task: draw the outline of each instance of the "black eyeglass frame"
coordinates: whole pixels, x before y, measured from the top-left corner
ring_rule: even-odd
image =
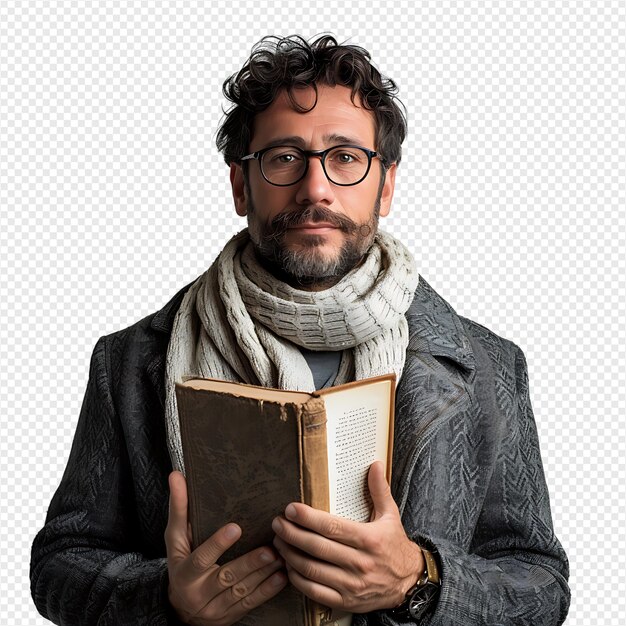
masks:
[[[309,167],[309,161],[310,157],[321,157],[321,163],[325,176],[332,184],[345,187],[359,184],[368,176],[373,158],[379,158],[384,168],[386,169],[386,162],[383,156],[379,152],[368,149],[362,146],[350,144],[341,144],[322,150],[304,150],[298,146],[284,145],[270,146],[242,157],[238,161],[254,160],[258,160],[261,173],[265,181],[274,186],[285,187],[294,185],[301,181],[307,174]],[[275,183],[269,180],[263,171],[262,162],[262,158],[265,153],[276,148],[289,148],[296,149],[305,156],[306,160],[305,166],[302,174],[298,179],[293,182],[285,184]],[[325,165],[326,156],[330,152],[339,148],[350,148],[362,150],[368,156],[368,164],[365,173],[360,179],[353,183],[336,183],[328,174]]]

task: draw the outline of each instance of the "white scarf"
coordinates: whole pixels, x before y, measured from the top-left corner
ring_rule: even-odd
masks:
[[[175,318],[166,359],[166,401],[165,412],[169,451],[175,469],[184,470],[179,423],[174,384],[190,376],[209,377],[283,389],[310,391],[315,389],[312,374],[298,346],[313,350],[343,351],[339,370],[334,384],[395,372],[399,380],[403,369],[408,341],[408,324],[404,315],[412,301],[419,278],[412,256],[402,244],[390,235],[379,231],[363,262],[331,288],[316,292],[296,289],[276,279],[258,264],[247,229],[243,229],[229,241],[209,269],[196,280],[186,293]]]

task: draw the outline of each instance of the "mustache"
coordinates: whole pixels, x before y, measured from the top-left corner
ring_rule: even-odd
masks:
[[[346,233],[351,234],[355,233],[360,230],[359,225],[347,216],[338,214],[324,207],[315,206],[311,206],[301,210],[286,211],[279,214],[268,224],[266,235],[274,237],[279,237],[285,233],[288,229],[307,222],[320,222],[329,223]]]

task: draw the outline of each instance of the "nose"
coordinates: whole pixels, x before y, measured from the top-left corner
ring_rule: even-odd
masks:
[[[300,204],[324,204],[329,206],[335,201],[335,197],[332,184],[325,175],[320,156],[309,157],[307,174],[298,184],[298,190],[296,196],[296,201]]]

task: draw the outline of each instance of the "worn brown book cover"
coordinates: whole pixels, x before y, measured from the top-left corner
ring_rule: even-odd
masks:
[[[176,385],[176,391],[189,499],[189,512],[194,549],[227,522],[237,522],[243,529],[242,537],[219,561],[226,562],[259,546],[271,544],[274,535],[270,525],[274,517],[281,514],[288,502],[297,501],[358,521],[368,521],[371,508],[366,479],[369,466],[376,460],[384,461],[390,479],[392,453],[395,375],[389,374],[308,393],[274,389],[211,379],[192,378]],[[344,618],[312,603],[289,585],[278,596],[249,614],[240,624],[283,624],[311,626],[328,623],[350,623],[349,618]]]

